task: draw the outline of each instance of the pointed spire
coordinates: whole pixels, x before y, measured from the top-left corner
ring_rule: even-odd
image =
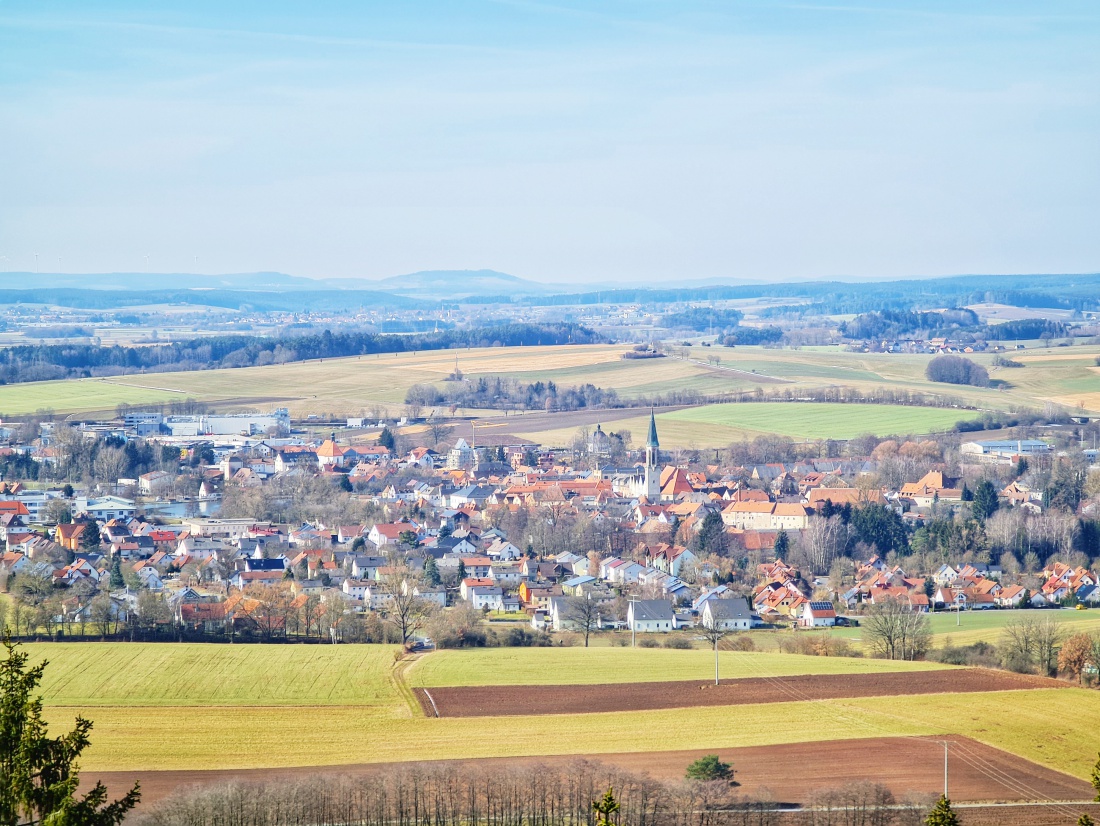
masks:
[[[658,448],[659,446],[653,409],[651,407],[651,417],[649,425],[649,431],[647,443],[647,447]]]

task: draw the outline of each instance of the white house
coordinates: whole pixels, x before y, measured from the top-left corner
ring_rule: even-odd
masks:
[[[503,598],[503,591],[500,587],[480,586],[475,586],[467,589],[467,599],[474,608],[481,610],[504,611]]]
[[[159,496],[171,487],[172,479],[171,475],[164,471],[149,471],[138,478],[138,485],[139,493],[144,496]]]
[[[836,625],[836,613],[831,603],[822,601],[810,601],[803,605],[802,613],[799,619],[799,624],[803,627],[830,627]]]
[[[636,600],[630,602],[628,609],[627,625],[630,630],[640,633],[661,633],[668,632],[674,629],[675,618],[671,603],[665,600]]]
[[[719,628],[729,630],[747,630],[751,627],[752,619],[752,613],[747,601],[743,598],[729,598],[725,599],[709,599],[704,602],[700,614],[702,626],[708,628]]]

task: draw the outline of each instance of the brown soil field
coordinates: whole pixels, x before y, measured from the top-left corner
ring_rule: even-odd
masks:
[[[1055,680],[988,669],[969,668],[955,670],[903,673],[833,675],[809,675],[780,678],[749,678],[731,679],[718,686],[701,682],[626,683],[609,685],[492,686],[414,689],[426,716],[466,717],[607,712],[770,703],[804,700],[945,693],[966,693],[1037,688],[1066,688],[1069,684]]]
[[[873,738],[728,749],[586,755],[584,759],[598,761],[666,780],[681,778],[687,765],[704,754],[715,753],[734,766],[741,793],[751,797],[765,793],[775,800],[797,805],[807,803],[815,792],[857,781],[883,782],[897,797],[940,794],[943,788],[943,750],[940,740],[929,738]],[[950,795],[954,802],[991,802],[1033,800],[1089,800],[1094,793],[1088,783],[966,738],[951,736]],[[386,768],[388,763],[315,767],[236,770],[85,774],[83,788],[101,779],[114,795],[120,795],[136,780],[141,781],[144,807],[186,788],[232,782],[293,780],[326,774],[368,778]],[[561,755],[538,758],[496,758],[473,761],[487,769],[520,763],[568,764],[581,758]],[[1023,808],[1019,823],[1045,823],[1049,821],[1027,819],[1055,812],[1048,807]],[[962,822],[998,822],[995,818],[978,821],[966,816]],[[1051,823],[1074,822],[1062,815]]]

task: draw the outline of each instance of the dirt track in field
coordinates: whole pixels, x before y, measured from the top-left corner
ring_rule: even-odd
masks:
[[[487,771],[524,764],[568,764],[581,759],[598,761],[665,780],[681,779],[687,764],[710,752],[733,764],[742,794],[752,797],[769,792],[774,800],[806,805],[816,791],[865,780],[885,784],[898,798],[910,794],[937,795],[943,789],[943,746],[936,738],[877,738],[788,744],[743,748],[569,756],[491,758],[471,761]],[[962,737],[951,736],[950,791],[952,801],[1012,801],[1050,798],[1057,800],[1088,800],[1094,794],[1089,783]],[[84,789],[101,778],[113,795],[121,795],[135,779],[142,783],[143,808],[187,788],[233,782],[288,782],[324,775],[341,775],[369,778],[392,764],[364,764],[339,766],[209,771],[83,772]],[[1047,813],[1048,809],[1023,809],[1019,823],[1048,823],[1047,819],[1027,820]],[[440,765],[456,761],[432,761]],[[980,822],[998,822],[994,817]],[[964,824],[976,821],[963,817]],[[1048,822],[1069,822],[1064,818]]]
[[[941,671],[840,675],[806,675],[778,678],[752,678],[731,679],[718,686],[700,681],[645,683],[623,683],[608,685],[497,686],[414,689],[427,717],[466,717],[607,712],[770,703],[807,700],[944,693],[965,693],[1044,688],[1065,688],[1069,685],[1060,681],[987,669],[969,668]]]

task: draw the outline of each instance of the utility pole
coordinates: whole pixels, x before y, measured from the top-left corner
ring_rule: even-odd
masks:
[[[628,614],[632,634],[631,647],[634,648],[636,641],[636,622],[633,609]],[[628,601],[632,607],[638,602],[636,597],[631,596]]]
[[[949,799],[948,751],[949,741],[944,740],[942,744],[944,748],[944,798]]]

